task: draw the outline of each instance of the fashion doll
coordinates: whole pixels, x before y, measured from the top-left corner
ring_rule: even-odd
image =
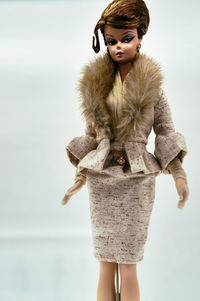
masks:
[[[76,168],[74,185],[68,189],[62,201],[63,205],[67,203],[72,195],[80,190],[83,185],[87,183],[89,196],[94,255],[100,262],[100,275],[98,289],[97,300],[114,300],[115,292],[114,279],[116,263],[120,268],[121,285],[120,290],[122,301],[139,300],[139,291],[136,274],[136,264],[143,260],[145,243],[147,239],[149,223],[155,198],[155,185],[156,177],[162,173],[172,175],[180,198],[178,205],[179,209],[183,208],[189,194],[186,173],[182,166],[183,159],[188,152],[184,136],[180,133],[175,131],[170,109],[165,93],[162,87],[163,79],[159,63],[152,58],[140,51],[142,39],[147,32],[150,20],[149,11],[144,1],[140,0],[115,0],[108,5],[102,14],[94,29],[93,46],[95,53],[100,52],[100,45],[98,31],[100,29],[107,51],[84,66],[78,87],[81,97],[80,107],[86,123],[85,134],[72,139],[66,147],[67,154],[70,161]],[[155,135],[155,147],[154,154],[147,151],[148,136],[153,128]]]

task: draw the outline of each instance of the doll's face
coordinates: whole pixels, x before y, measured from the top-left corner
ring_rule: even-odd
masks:
[[[112,27],[109,25],[105,25],[104,30],[104,34],[105,38],[108,48],[110,54],[113,60],[118,63],[127,63],[133,60],[134,57],[137,52],[137,47],[141,41],[141,39],[138,39],[137,29],[136,28],[128,29],[121,29]]]

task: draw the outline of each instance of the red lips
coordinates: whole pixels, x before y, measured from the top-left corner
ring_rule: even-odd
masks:
[[[122,52],[117,52],[116,55],[122,55],[124,53]]]

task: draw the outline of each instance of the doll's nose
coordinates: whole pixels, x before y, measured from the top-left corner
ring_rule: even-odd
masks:
[[[122,48],[121,45],[122,44],[117,44],[117,47],[115,48],[120,49]]]
[[[117,41],[116,47],[117,49],[121,49],[122,47],[120,40],[118,43]]]

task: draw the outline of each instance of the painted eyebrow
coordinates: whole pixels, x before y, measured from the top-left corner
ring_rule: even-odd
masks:
[[[122,34],[123,37],[124,35],[130,32],[132,33],[132,31],[128,31]],[[108,36],[114,37],[112,35],[108,34],[105,35]]]

